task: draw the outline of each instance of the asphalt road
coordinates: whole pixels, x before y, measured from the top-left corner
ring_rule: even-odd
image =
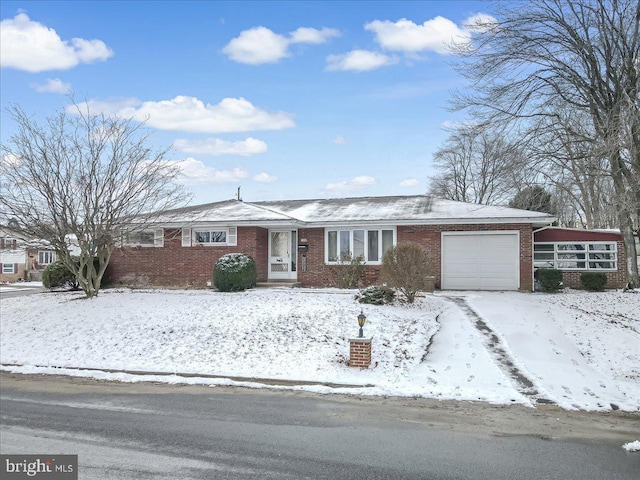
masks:
[[[599,414],[563,411],[550,405],[535,409],[522,407],[412,399],[323,396],[299,392],[136,384],[131,385],[60,377],[24,376],[1,373],[0,378],[0,453],[79,454],[80,479],[432,479],[519,480],[536,479],[591,480],[639,479],[640,453],[625,452],[622,443],[640,438],[640,416],[620,413]]]
[[[34,285],[9,284],[7,285],[0,285],[0,299],[34,294],[41,293],[45,291],[43,287]]]

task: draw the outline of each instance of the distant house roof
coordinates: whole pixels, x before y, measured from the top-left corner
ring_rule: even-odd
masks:
[[[374,224],[414,225],[421,224],[439,224],[520,223],[529,223],[541,227],[549,224],[556,219],[549,214],[498,206],[482,205],[438,199],[425,195],[411,196],[363,197],[348,198],[249,202],[230,200],[166,211],[156,220],[159,224],[170,226],[203,223],[264,226],[290,225],[307,226],[361,225]]]

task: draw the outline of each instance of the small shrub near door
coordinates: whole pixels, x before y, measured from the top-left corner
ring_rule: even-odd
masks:
[[[326,265],[323,274],[323,280],[326,285],[338,288],[350,289],[355,288],[362,284],[362,278],[364,271],[365,263],[362,257],[351,258],[350,256],[346,256],[334,265]]]
[[[537,270],[535,274],[537,279],[540,283],[541,287],[544,292],[555,292],[563,288],[563,275],[561,270],[555,269],[548,269],[542,268]]]
[[[599,272],[586,272],[581,274],[580,279],[581,284],[584,289],[592,291],[603,291],[605,286],[607,282],[607,278],[605,273]]]
[[[232,253],[221,256],[214,266],[214,286],[220,291],[225,292],[242,291],[255,286],[257,277],[256,264],[252,257],[248,255],[239,253]]]

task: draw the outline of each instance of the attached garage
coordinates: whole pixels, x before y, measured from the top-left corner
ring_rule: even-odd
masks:
[[[486,232],[442,232],[442,275],[441,288],[449,290],[518,290],[520,274],[519,231],[490,231]]]

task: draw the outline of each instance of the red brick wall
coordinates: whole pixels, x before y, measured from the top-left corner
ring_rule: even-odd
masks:
[[[301,245],[308,245],[308,251],[304,252],[298,252],[298,281],[305,285],[316,286],[324,285],[324,228],[306,228],[298,230],[298,243]]]
[[[371,363],[371,356],[372,344],[371,346],[372,339],[350,339],[350,353],[349,366],[353,367],[368,368]]]
[[[507,230],[520,232],[520,290],[531,291],[533,287],[532,246],[532,227],[528,224],[483,224],[479,225],[440,225],[418,226],[397,226],[397,243],[410,242],[418,243],[426,248],[432,260],[431,269],[435,277],[435,287],[440,289],[441,281],[441,233],[459,231],[488,231]],[[324,263],[324,228],[299,229],[299,239],[307,238],[310,250],[306,253],[307,263],[306,273],[300,268],[298,274],[298,280],[305,285],[319,286],[324,284],[323,272],[325,268]],[[363,281],[364,285],[380,284],[380,265],[366,265]]]
[[[206,246],[182,247],[180,230],[166,230],[164,247],[158,248],[125,247],[114,251],[106,277],[115,285],[193,286],[204,287],[212,278],[213,267],[218,258],[224,254],[235,252],[247,253],[255,259],[258,273],[258,281],[266,281],[268,273],[268,229],[256,227],[238,227],[238,246]],[[497,225],[474,225],[401,226],[397,228],[398,243],[411,241],[423,245],[430,253],[432,260],[431,268],[435,278],[435,285],[438,289],[441,284],[441,232],[446,231],[477,231],[520,230],[520,290],[532,290],[532,230],[529,224],[505,224]],[[300,228],[298,232],[298,243],[309,246],[308,251],[297,253],[298,281],[307,286],[322,286],[327,282],[324,260],[324,228]],[[366,265],[363,285],[380,284],[380,265]]]
[[[212,281],[215,262],[224,254],[240,252],[251,255],[256,262],[258,277],[258,281],[265,281],[267,276],[267,264],[268,230],[257,227],[237,227],[238,246],[199,246],[181,247],[181,229],[165,229],[164,247],[125,247],[114,250],[107,272],[107,280],[111,285],[206,287],[208,281]]]
[[[397,230],[398,243],[409,242],[418,243],[426,248],[432,260],[431,267],[435,280],[436,289],[441,287],[441,232],[481,231],[520,231],[520,290],[531,291],[533,287],[532,242],[532,227],[528,224],[481,224],[479,225],[440,225],[418,226],[400,226]]]

